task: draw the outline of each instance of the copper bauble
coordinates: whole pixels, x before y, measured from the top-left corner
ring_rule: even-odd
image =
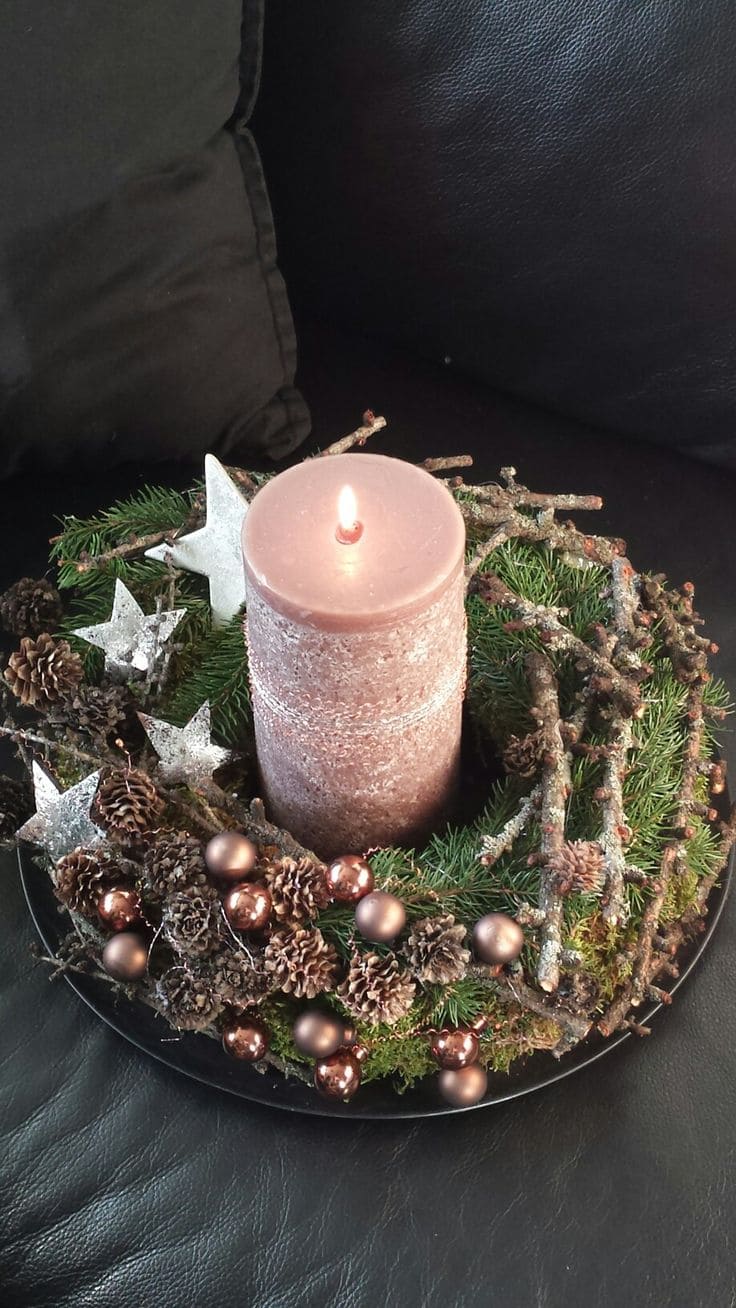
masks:
[[[97,910],[102,921],[114,931],[122,931],[130,927],[141,919],[141,905],[139,897],[135,890],[123,887],[114,887],[104,892],[98,901]]]
[[[473,947],[478,957],[486,963],[503,965],[515,960],[521,952],[524,942],[523,930],[514,919],[504,913],[496,912],[485,915],[475,925],[472,936]]]
[[[335,901],[343,903],[353,903],[359,901],[373,890],[374,878],[371,866],[367,861],[358,855],[348,854],[336,858],[330,865],[327,871],[327,883],[329,892]]]
[[[439,1088],[443,1098],[455,1108],[469,1107],[479,1102],[486,1093],[488,1080],[486,1071],[476,1062],[465,1067],[457,1069],[445,1069],[439,1073]]]
[[[239,1060],[253,1062],[261,1060],[267,1052],[270,1040],[268,1031],[262,1023],[252,1018],[240,1017],[231,1020],[223,1027],[222,1038],[223,1046],[227,1053]]]
[[[226,894],[223,901],[224,910],[229,922],[235,929],[243,931],[260,931],[268,924],[272,906],[271,894],[266,886],[260,883],[242,882],[233,886]]]
[[[385,943],[392,941],[402,930],[406,921],[406,911],[401,901],[392,895],[382,891],[374,891],[366,896],[356,905],[355,920],[357,928],[366,939],[376,942]]]
[[[148,962],[148,947],[144,938],[137,933],[124,931],[112,936],[105,945],[102,952],[102,965],[109,975],[120,981],[129,982],[140,978],[146,973]]]
[[[294,1043],[301,1053],[316,1059],[323,1059],[333,1054],[348,1043],[345,1032],[345,1025],[336,1014],[322,1010],[314,1009],[300,1013],[293,1026]]]
[[[434,1033],[430,1043],[431,1052],[442,1068],[451,1069],[458,1069],[468,1066],[476,1061],[479,1051],[479,1037],[472,1029],[444,1029]]]
[[[367,1052],[359,1047],[350,1049],[342,1048],[326,1058],[318,1060],[315,1065],[314,1078],[315,1086],[325,1097],[347,1101],[353,1097],[359,1088],[361,1079],[361,1063]]]
[[[258,847],[248,838],[237,831],[225,831],[213,837],[209,842],[205,851],[205,862],[210,873],[219,879],[238,882],[249,876],[255,868],[258,858]]]

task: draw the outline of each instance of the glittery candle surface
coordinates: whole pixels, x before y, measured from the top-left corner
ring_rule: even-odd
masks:
[[[261,789],[270,817],[323,857],[423,839],[445,816],[457,783],[466,663],[462,523],[449,495],[421,471],[398,461],[363,455],[328,459],[309,471],[313,485],[300,484],[296,468],[274,480],[270,498],[261,492],[248,513],[253,515],[262,495],[262,524],[245,521],[247,636]],[[343,477],[353,482],[367,532],[352,573],[345,581],[339,573],[352,546],[334,545],[334,485]],[[265,510],[277,508],[278,481],[292,477],[286,492],[303,494],[310,513],[280,543],[271,523],[274,553],[284,547],[278,566],[269,568]],[[371,542],[372,503],[380,495],[380,528]],[[325,464],[354,465],[339,472]],[[330,534],[320,535],[326,513]],[[369,462],[394,466],[369,469]],[[304,604],[305,590],[314,604]],[[382,479],[390,475],[391,491]]]

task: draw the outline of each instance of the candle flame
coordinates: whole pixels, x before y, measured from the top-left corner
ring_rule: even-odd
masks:
[[[353,544],[359,540],[363,529],[357,517],[357,504],[355,495],[350,485],[345,485],[339,493],[338,502],[338,524],[335,535],[340,544]]]
[[[355,528],[357,521],[357,506],[355,494],[349,485],[345,485],[341,490],[338,499],[338,522],[342,533],[347,535]]]

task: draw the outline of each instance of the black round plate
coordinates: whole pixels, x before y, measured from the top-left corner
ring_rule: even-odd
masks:
[[[416,1118],[471,1110],[452,1108],[439,1097],[435,1078],[429,1078],[403,1094],[397,1094],[390,1085],[378,1082],[364,1086],[350,1105],[323,1099],[309,1084],[287,1079],[269,1068],[265,1073],[232,1060],[216,1041],[190,1032],[177,1037],[165,1021],[145,1005],[120,998],[104,982],[79,974],[66,974],[66,980],[83,1001],[107,1024],[141,1050],[184,1075],[252,1101],[283,1109],[323,1116],[368,1119]],[[544,1051],[517,1062],[508,1074],[490,1074],[487,1095],[474,1108],[495,1104],[542,1089],[597,1060],[630,1037],[627,1031],[605,1040],[597,1032],[558,1061]],[[60,912],[47,873],[35,864],[28,851],[20,849],[19,856],[22,884],[33,922],[49,955],[56,955],[60,940],[68,929],[66,915]],[[711,894],[705,932],[680,956],[680,976],[663,987],[673,993],[688,976],[709,943],[721,915],[730,887],[734,860],[733,855],[720,885]],[[663,1005],[653,1004],[641,1010],[637,1019],[648,1024]]]

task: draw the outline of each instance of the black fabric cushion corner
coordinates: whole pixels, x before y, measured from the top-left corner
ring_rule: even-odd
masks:
[[[338,322],[387,338],[551,409],[615,432],[658,440],[736,466],[736,10],[732,0],[668,0],[500,0],[452,5],[445,0],[313,0],[308,4],[268,0],[263,80],[256,121],[291,294]]]
[[[296,349],[289,307],[276,260],[274,230],[258,155],[247,125],[258,85],[263,0],[219,0],[218,5],[182,5],[176,0],[126,0],[125,5],[100,6],[92,0],[0,0],[0,117],[3,127],[0,209],[0,473],[35,463],[89,458],[109,460],[192,457],[209,448],[224,454],[236,446],[280,457],[293,449],[309,430],[307,411],[293,385]]]

